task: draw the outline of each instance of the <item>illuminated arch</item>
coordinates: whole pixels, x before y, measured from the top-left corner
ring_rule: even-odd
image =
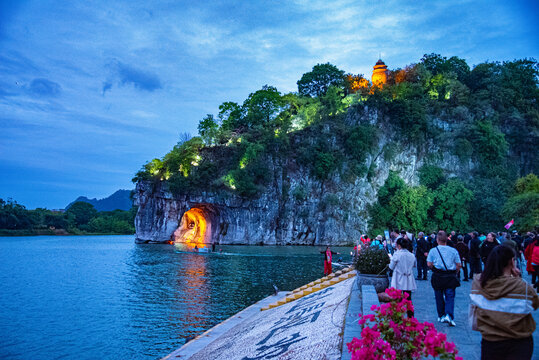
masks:
[[[199,248],[203,248],[218,242],[219,235],[217,231],[220,226],[220,221],[219,210],[211,204],[197,204],[184,213],[180,221],[179,226],[174,233],[171,240],[178,245],[182,244],[192,248],[196,246]]]

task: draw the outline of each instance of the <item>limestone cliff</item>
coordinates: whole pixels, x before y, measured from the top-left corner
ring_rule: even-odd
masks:
[[[206,244],[215,243],[219,244],[316,245],[328,244],[337,245],[353,244],[367,229],[368,214],[367,205],[376,201],[378,189],[384,184],[390,170],[396,171],[410,185],[418,184],[417,171],[426,161],[444,169],[449,176],[466,176],[473,167],[473,162],[463,162],[448,152],[441,151],[433,144],[428,145],[429,152],[421,151],[416,147],[398,144],[396,154],[388,157],[385,152],[390,144],[397,144],[390,128],[384,129],[379,112],[366,110],[361,112],[350,112],[345,119],[349,126],[361,124],[376,124],[381,127],[382,133],[375,148],[370,151],[366,159],[366,167],[374,171],[369,175],[343,180],[339,171],[332,174],[330,178],[324,181],[314,178],[310,171],[290,158],[268,158],[273,179],[260,196],[253,199],[243,198],[229,191],[215,191],[186,194],[175,196],[167,189],[166,181],[155,186],[145,182],[139,182],[136,187],[135,203],[139,208],[136,220],[136,239],[140,242],[157,242],[178,241],[179,235],[199,227],[196,218],[201,216],[205,227],[203,237]],[[190,209],[199,209],[191,220],[184,216]],[[328,139],[331,142],[331,129],[327,127]]]

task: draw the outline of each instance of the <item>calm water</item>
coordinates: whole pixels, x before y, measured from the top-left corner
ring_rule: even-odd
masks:
[[[63,237],[44,236],[40,237],[0,238],[0,358],[5,359],[119,359],[154,359],[162,357],[182,345],[189,338],[199,334],[244,308],[272,293],[272,283],[284,290],[293,289],[322,275],[322,256],[314,247],[269,247],[221,246],[224,253],[207,255],[179,253],[170,245],[135,245],[133,236],[75,236]],[[346,254],[350,250],[340,248],[339,252]]]

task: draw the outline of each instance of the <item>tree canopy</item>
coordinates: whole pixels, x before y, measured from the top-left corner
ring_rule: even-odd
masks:
[[[313,67],[312,71],[305,73],[297,82],[299,95],[318,97],[325,95],[331,85],[340,88],[344,88],[345,82],[344,71],[337,68],[336,66],[329,63],[318,64]]]

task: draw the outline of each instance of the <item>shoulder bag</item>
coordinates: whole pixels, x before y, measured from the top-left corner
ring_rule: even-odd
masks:
[[[436,290],[453,289],[460,286],[460,282],[457,277],[456,270],[448,270],[444,259],[438,247],[436,248],[445,267],[445,271],[434,268],[433,270],[433,274],[431,279],[431,283],[432,287]]]

